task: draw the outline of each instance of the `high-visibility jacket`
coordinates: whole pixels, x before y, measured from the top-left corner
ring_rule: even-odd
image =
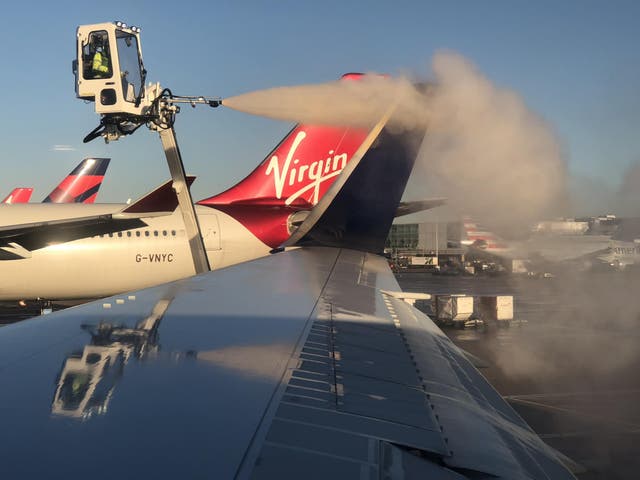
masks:
[[[92,71],[96,77],[107,77],[109,70],[109,60],[107,55],[98,51],[94,54],[92,66]]]

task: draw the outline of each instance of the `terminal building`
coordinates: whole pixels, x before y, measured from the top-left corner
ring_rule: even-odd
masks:
[[[461,222],[425,222],[419,223],[393,224],[387,239],[385,252],[393,258],[428,257],[435,257],[439,259],[434,264],[443,264],[447,262],[462,264],[464,260],[464,251],[461,247],[462,227]]]
[[[393,224],[385,245],[385,252],[392,263],[400,267],[436,267],[434,266],[459,268],[476,267],[480,265],[483,270],[494,268],[515,272],[522,272],[528,269],[526,253],[524,258],[512,258],[497,254],[480,246],[470,249],[464,245],[473,242],[473,237],[467,237],[470,233],[465,231],[465,222],[432,222]],[[563,219],[539,222],[531,227],[529,240],[538,240],[538,248],[555,248],[548,241],[559,241],[557,248],[561,250],[562,241],[579,241],[574,237],[588,237],[592,235],[610,235],[617,231],[621,231],[624,224],[614,214],[598,217],[588,217],[576,219]],[[634,226],[627,220],[627,230],[640,231],[640,222]]]

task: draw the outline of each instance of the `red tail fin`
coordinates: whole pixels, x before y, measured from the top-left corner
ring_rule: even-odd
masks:
[[[507,243],[497,235],[476,223],[471,219],[467,217],[463,221],[464,237],[462,241],[463,244],[474,248],[478,248],[490,252],[501,252],[508,249]]]
[[[33,188],[27,187],[17,187],[1,202],[7,204],[23,203],[27,203],[30,199],[31,195],[33,191]]]
[[[368,133],[368,129],[300,124],[296,126],[251,174],[235,186],[221,193],[198,202],[203,205],[224,205],[249,203],[258,205],[311,207],[316,204],[329,188],[363,142]],[[343,76],[343,80],[357,80],[362,74],[348,74]]]
[[[366,139],[370,129],[333,126],[299,124],[287,135],[249,176],[231,188],[217,195],[201,200],[198,204],[214,207],[230,215],[240,222],[265,244],[275,248],[280,245],[289,237],[294,214],[301,210],[310,210],[326,193]],[[357,80],[362,74],[348,74],[342,77],[347,80]]]
[[[222,193],[198,202],[204,205],[213,205],[243,203],[249,202],[253,204],[289,206],[313,206],[322,197],[362,143],[368,133],[366,130],[344,127],[298,125],[288,135],[252,173],[238,184]]]
[[[110,160],[109,158],[85,158],[43,201],[43,203],[94,203],[98,192],[101,185]]]

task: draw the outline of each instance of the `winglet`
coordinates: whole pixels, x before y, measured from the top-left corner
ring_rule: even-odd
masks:
[[[169,180],[155,189],[129,205],[120,212],[120,214],[134,214],[138,215],[142,213],[151,213],[172,212],[178,207],[178,200],[173,188],[173,181]],[[187,175],[187,182],[190,187],[196,177]]]
[[[425,131],[397,133],[384,129],[393,112],[392,106],[371,131],[352,160],[347,165],[340,176],[321,200],[283,246],[312,245],[338,247],[378,253],[383,251],[387,236],[416,158],[418,150],[424,136]]]
[[[26,187],[17,187],[1,202],[7,204],[25,203],[29,202],[32,193],[34,188]]]

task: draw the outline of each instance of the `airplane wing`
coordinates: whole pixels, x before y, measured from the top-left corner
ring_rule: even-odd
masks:
[[[28,206],[27,208],[39,209],[42,217],[34,221],[17,224],[0,225],[0,260],[10,260],[30,257],[32,251],[43,247],[53,242],[65,242],[96,235],[146,226],[143,218],[170,214],[177,206],[177,199],[172,189],[172,182],[168,181],[129,205],[123,207],[106,205],[95,209],[71,205],[69,209],[70,214],[48,219],[49,210],[47,206]],[[195,175],[186,177],[190,185],[194,180]],[[93,213],[88,215],[80,214],[87,210]]]
[[[573,478],[556,453],[532,431],[428,317],[401,300],[397,283],[384,258],[379,255],[415,158],[415,143],[408,147],[396,134],[384,132],[330,193],[333,201],[321,201],[297,230],[295,248],[253,261],[137,292],[130,293],[0,328],[0,442],[0,464],[7,478],[69,476],[70,470],[108,479],[122,475],[133,478],[323,478],[554,479]]]
[[[572,478],[553,450],[544,444],[427,316],[393,295],[399,288],[384,258],[368,253],[337,248],[311,247],[283,252],[249,263],[135,293],[104,300],[0,329],[1,441],[0,460],[7,478],[42,476],[52,479],[52,472],[67,472],[69,466],[98,478],[129,477],[294,478],[500,478]],[[151,315],[155,307],[165,304],[162,317]]]

